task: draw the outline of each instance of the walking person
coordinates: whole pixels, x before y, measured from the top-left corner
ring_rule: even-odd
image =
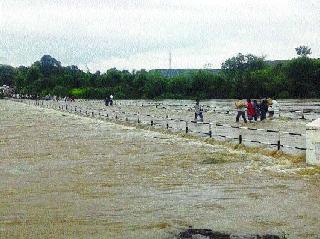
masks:
[[[254,100],[253,102],[253,106],[255,111],[254,120],[257,121],[260,116],[260,104],[256,101],[258,100]]]
[[[196,103],[196,104],[194,108],[195,108],[195,116],[194,120],[197,121],[199,115],[200,118],[200,121],[203,122],[203,110],[199,103],[199,101],[197,98]]]
[[[109,106],[109,101],[110,103],[109,97],[106,97],[105,100],[105,105],[108,106]]]
[[[111,94],[109,98],[109,101],[111,107],[113,104],[113,95]]]
[[[247,123],[247,120],[245,115],[246,105],[240,97],[236,103],[235,101],[235,105],[237,110],[236,122],[238,123],[241,115],[245,123]]]
[[[274,112],[274,117],[278,117],[276,118],[280,117],[280,108],[279,103],[275,100],[277,99],[273,99],[272,101],[272,105]]]
[[[274,111],[273,106],[274,105],[270,104],[268,106],[268,116],[271,120],[274,116]]]
[[[256,113],[255,114],[255,109],[253,103],[252,104],[251,99],[247,99],[247,116],[250,123],[251,123]]]
[[[266,99],[263,99],[260,105],[260,110],[261,114],[260,119],[262,121],[266,119],[266,115],[268,111],[268,104]]]

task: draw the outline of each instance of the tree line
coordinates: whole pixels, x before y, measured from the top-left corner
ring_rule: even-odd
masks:
[[[320,60],[308,57],[311,53],[311,49],[305,46],[296,47],[297,57],[293,59],[284,61],[268,62],[264,58],[249,54],[245,55],[240,53],[224,62],[219,73],[214,73],[208,70],[197,70],[189,74],[170,77],[166,77],[155,71],[148,72],[144,70],[130,72],[126,70],[121,71],[114,68],[108,70],[102,74],[98,71],[96,73],[84,72],[74,65],[65,67],[57,60],[49,55],[45,55],[29,67],[22,66],[16,67],[5,65],[0,65],[0,85],[9,85],[15,89],[16,93],[43,96],[47,95],[66,96],[73,96],[77,98],[104,98],[111,94],[120,99],[161,99],[165,98],[178,99],[186,99],[197,98],[201,99],[220,98],[259,98],[263,97],[288,98],[320,98]]]

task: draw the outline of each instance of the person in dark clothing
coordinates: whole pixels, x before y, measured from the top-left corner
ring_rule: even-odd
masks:
[[[253,117],[256,122],[257,120],[260,116],[260,104],[258,104],[257,100],[253,100],[253,106],[255,110],[255,115]]]
[[[268,104],[266,99],[264,99],[260,105],[260,114],[261,112],[260,120],[262,121],[266,119],[266,115],[268,111]]]
[[[112,93],[109,97],[109,105],[112,106],[113,104],[113,97]]]
[[[105,100],[105,105],[108,106],[109,106],[110,101],[109,97],[106,97]]]

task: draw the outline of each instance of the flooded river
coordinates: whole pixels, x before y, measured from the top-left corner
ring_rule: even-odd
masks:
[[[270,156],[235,148],[228,145],[206,143],[205,140],[185,137],[116,124],[95,118],[84,117],[51,109],[47,109],[6,100],[0,100],[0,238],[174,238],[177,233],[191,225],[196,228],[206,228],[233,233],[265,233],[286,234],[288,238],[319,238],[320,232],[320,168],[310,167],[300,160],[282,155]]]

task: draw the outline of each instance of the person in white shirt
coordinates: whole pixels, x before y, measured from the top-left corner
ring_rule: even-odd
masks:
[[[113,95],[111,94],[109,98],[109,103],[111,107],[113,104]]]
[[[272,101],[272,106],[274,113],[274,117],[280,117],[280,109],[279,104],[274,98]]]

